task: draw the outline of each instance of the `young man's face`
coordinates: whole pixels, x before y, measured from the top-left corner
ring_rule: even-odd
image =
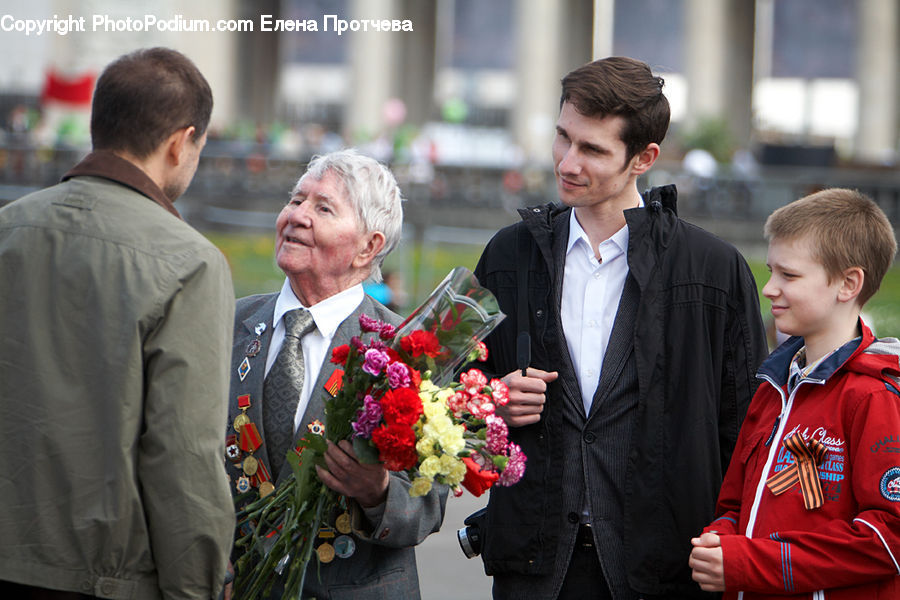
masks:
[[[783,240],[775,238],[769,244],[767,263],[771,275],[761,293],[772,302],[771,310],[777,329],[785,334],[802,336],[808,339],[832,331],[837,313],[838,295],[842,282],[840,276],[830,283],[824,265],[813,256],[809,244],[805,238],[794,240]]]
[[[552,151],[558,192],[561,203],[571,207],[592,206],[624,197],[633,181],[632,167],[637,157],[626,160],[626,147],[620,136],[625,121],[621,116],[591,117],[580,114],[571,103],[564,102],[559,116]]]

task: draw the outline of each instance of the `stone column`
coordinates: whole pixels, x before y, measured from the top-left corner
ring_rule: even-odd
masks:
[[[400,51],[395,61],[394,70],[399,72],[399,97],[405,102],[407,109],[407,122],[416,126],[422,126],[430,117],[434,102],[437,2],[421,2],[421,0],[402,0],[402,10],[399,14],[413,22],[414,28],[413,32],[399,34],[398,43]]]
[[[896,158],[900,131],[898,127],[898,106],[900,102],[900,84],[898,80],[898,57],[900,53],[900,9],[896,0],[865,0],[857,4],[859,12],[857,59],[857,80],[859,88],[859,105],[856,141],[856,158],[862,161],[878,163],[889,162]]]
[[[594,60],[613,55],[614,39],[614,32],[615,0],[593,0],[593,33],[592,56]]]
[[[555,130],[554,125],[558,112],[560,68],[560,28],[561,10],[558,2],[554,0],[517,0],[516,7],[517,62],[516,67],[517,97],[513,106],[512,125],[515,140],[521,148],[526,162],[549,164],[551,160],[551,146]]]
[[[688,93],[687,126],[705,118],[721,118],[725,120],[737,144],[746,147],[749,143],[752,121],[752,111],[754,2],[746,0],[685,0],[685,56]]]
[[[382,111],[387,100],[396,95],[397,67],[397,44],[402,32],[361,31],[345,32],[350,38],[350,88],[345,107],[345,137],[351,144],[372,139],[382,133],[383,127]],[[352,0],[350,14],[352,19],[407,19],[400,11],[401,5],[395,0]]]

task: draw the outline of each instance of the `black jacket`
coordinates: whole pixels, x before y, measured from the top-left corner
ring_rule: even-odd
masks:
[[[621,441],[627,448],[623,531],[628,587],[645,595],[703,595],[691,580],[689,566],[690,542],[713,517],[716,498],[743,419],[756,386],[754,374],[768,352],[755,283],[747,264],[734,247],[675,216],[675,186],[652,189],[644,195],[645,207],[624,211],[629,230],[628,261],[630,273],[641,292],[632,327],[639,394],[632,437]],[[550,205],[520,210],[523,221],[499,231],[486,247],[475,272],[480,282],[494,293],[508,317],[486,340],[490,353],[485,370],[502,376],[516,369],[517,305],[517,261],[528,260],[528,325],[531,335],[531,366],[561,374],[549,387],[548,400],[539,424],[511,429],[511,438],[522,447],[528,459],[525,477],[512,488],[493,487],[483,527],[483,559],[488,575],[518,576],[527,586],[552,573],[561,536],[573,536],[577,523],[562,505],[563,486],[586,485],[591,499],[591,483],[563,481],[561,466],[565,460],[581,459],[587,479],[594,462],[591,453],[596,437],[589,417],[580,432],[562,419],[562,404],[578,393],[565,366],[571,364],[559,317],[562,257],[568,232],[569,208]],[[581,457],[569,455],[574,446],[558,442],[563,435],[580,437]],[[520,256],[518,236],[527,229],[529,252]]]

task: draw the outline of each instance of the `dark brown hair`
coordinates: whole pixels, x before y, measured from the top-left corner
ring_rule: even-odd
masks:
[[[139,50],[121,57],[106,67],[98,80],[93,99],[90,125],[93,148],[97,150],[125,151],[139,158],[145,158],[156,150],[163,141],[176,131],[191,126],[196,127],[192,139],[196,142],[202,137],[208,125],[213,103],[211,90],[206,80],[191,60],[176,51],[164,47]]]
[[[812,194],[779,208],[768,217],[764,231],[767,240],[797,241],[803,239],[815,257],[824,267],[830,283],[849,268],[860,267],[865,273],[862,289],[857,300],[859,306],[864,305],[879,289],[882,279],[892,263],[897,247],[893,228],[881,208],[871,199],[855,190],[831,188]]]
[[[581,114],[590,117],[622,116],[625,122],[621,136],[627,152],[626,161],[630,159],[651,143],[661,143],[667,133],[670,117],[669,103],[662,92],[664,79],[653,75],[647,63],[626,57],[608,57],[584,65],[568,73],[562,80],[562,92],[559,108],[567,101]]]

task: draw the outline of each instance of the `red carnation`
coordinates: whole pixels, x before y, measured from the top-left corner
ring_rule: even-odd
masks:
[[[385,421],[390,425],[400,425],[411,428],[419,419],[423,412],[422,402],[417,392],[410,388],[397,388],[386,392],[381,399],[381,405]]]
[[[488,469],[484,469],[471,458],[467,457],[462,458],[467,468],[466,474],[461,484],[472,494],[477,497],[481,495],[493,485],[499,478],[499,474],[495,471]]]
[[[383,425],[374,430],[372,434],[372,441],[379,451],[379,459],[384,465],[386,469],[393,471],[402,471],[410,469],[416,465],[418,458],[415,446],[415,433],[410,427],[393,424],[394,425]]]
[[[433,333],[420,330],[416,330],[401,339],[401,345],[402,349],[413,357],[417,357],[424,353],[428,356],[435,357],[439,355],[441,350],[440,344],[437,338]]]
[[[345,365],[347,359],[349,354],[349,344],[343,344],[343,345],[336,347],[332,350],[332,353],[330,361],[335,364]]]

